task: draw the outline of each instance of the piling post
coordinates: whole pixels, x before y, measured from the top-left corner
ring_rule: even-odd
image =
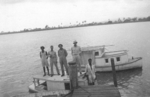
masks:
[[[111,63],[113,76],[113,79],[115,87],[117,87],[117,83],[116,72],[115,67],[114,58],[111,58]]]
[[[74,61],[68,63],[69,65],[69,74],[71,85],[71,90],[77,89],[78,87],[78,81],[77,68],[76,62],[72,62]]]

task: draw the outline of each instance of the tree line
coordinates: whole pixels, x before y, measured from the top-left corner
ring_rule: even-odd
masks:
[[[1,34],[16,33],[25,32],[38,31],[47,30],[62,29],[66,28],[81,27],[87,26],[102,25],[113,24],[126,23],[139,22],[143,22],[150,21],[150,16],[147,17],[139,18],[136,17],[132,18],[128,17],[130,18],[121,18],[123,19],[119,18],[118,20],[110,20],[102,22],[95,22],[87,23],[87,21],[85,20],[81,22],[76,21],[76,24],[71,24],[70,22],[70,25],[64,26],[63,27],[62,22],[60,25],[56,26],[49,27],[47,24],[44,28],[37,28],[29,29],[25,28],[25,29],[19,31],[5,32],[1,31],[0,35]]]

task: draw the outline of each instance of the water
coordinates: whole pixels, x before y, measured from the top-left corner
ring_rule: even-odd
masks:
[[[146,22],[144,23],[138,23],[122,24],[102,26],[85,27],[79,28],[64,29],[56,30],[42,31],[38,32],[26,33],[17,34],[3,35],[0,36],[0,97],[8,97],[11,95],[28,93],[28,87],[32,82],[32,76],[38,74],[43,74],[39,56],[40,48],[42,45],[46,47],[46,50],[49,50],[49,45],[53,45],[56,52],[58,49],[58,44],[61,43],[63,44],[65,49],[70,49],[74,40],[77,40],[79,45],[82,46],[106,45],[115,45],[114,47],[110,47],[107,49],[114,49],[116,50],[125,49],[129,50],[129,54],[133,56],[139,56],[143,57],[143,69],[138,69],[119,72],[117,73],[118,83],[121,88],[125,90],[129,97],[142,97],[146,96],[150,94],[149,87],[150,89],[150,71],[149,73],[150,67],[150,49],[149,51],[150,45],[150,22]],[[99,84],[112,84],[112,77],[111,73],[97,73],[98,79]],[[67,60],[71,60],[71,55],[69,55]]]

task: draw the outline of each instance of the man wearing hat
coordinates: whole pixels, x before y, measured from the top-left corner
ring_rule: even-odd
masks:
[[[46,48],[43,46],[41,46],[41,50],[40,54],[41,62],[43,67],[44,75],[42,76],[46,76],[46,73],[45,68],[47,68],[48,75],[50,75],[49,72],[48,62],[47,58],[48,60],[47,52],[43,50]]]
[[[74,45],[71,49],[71,53],[73,57],[73,61],[75,61],[78,65],[79,71],[81,75],[81,59],[80,58],[81,50],[80,46],[77,45],[77,41],[74,41],[73,43]]]
[[[60,44],[57,46],[61,49],[58,50],[59,61],[61,66],[62,74],[61,76],[64,76],[64,68],[65,67],[67,73],[67,75],[69,75],[68,71],[67,60],[66,58],[68,54],[66,50],[64,49],[62,44]],[[64,66],[64,67],[63,67],[63,66]]]

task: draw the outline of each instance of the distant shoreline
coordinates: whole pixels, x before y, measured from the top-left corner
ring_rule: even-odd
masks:
[[[60,27],[50,28],[46,28],[38,30],[33,30],[29,31],[31,30],[27,31],[19,31],[17,32],[18,31],[14,32],[16,31],[12,32],[8,32],[0,33],[0,35],[4,35],[13,34],[23,33],[34,32],[44,31],[51,30],[55,30],[64,29],[75,28],[84,27],[97,26],[111,25],[116,24],[120,24],[133,23],[137,23],[146,22],[150,22],[150,20],[146,20],[148,21],[140,21],[126,22],[121,22],[117,23],[119,22],[115,23],[108,23],[94,24],[89,24],[91,23],[87,24],[80,25],[70,26]]]

